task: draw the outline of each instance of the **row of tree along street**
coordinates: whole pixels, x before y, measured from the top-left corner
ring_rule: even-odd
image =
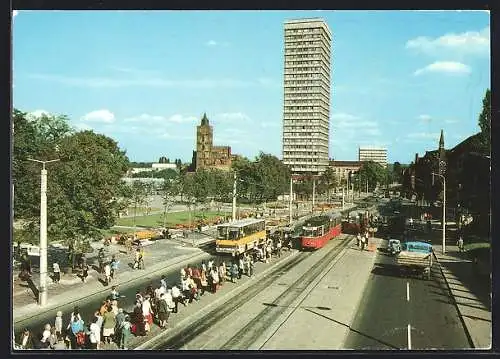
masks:
[[[487,89],[482,102],[482,110],[478,117],[479,132],[470,136],[450,149],[442,149],[426,151],[425,155],[419,158],[417,153],[414,161],[403,172],[402,181],[402,190],[407,197],[414,197],[420,202],[432,203],[444,200],[444,186],[446,189],[446,207],[455,209],[446,213],[454,214],[458,225],[465,214],[472,215],[474,219],[471,226],[466,227],[475,232],[488,238],[491,218],[490,200],[491,162],[490,154],[491,150],[491,109],[490,105],[491,91]],[[445,186],[441,177],[432,176],[433,172],[444,176],[446,182]]]
[[[72,254],[88,246],[89,240],[102,238],[102,231],[115,225],[118,214],[127,208],[142,205],[152,190],[147,184],[135,181],[129,186],[122,180],[131,168],[131,164],[126,154],[112,138],[86,130],[77,132],[69,124],[69,119],[63,115],[44,115],[36,117],[14,108],[13,115],[13,132],[14,138],[12,171],[14,190],[14,241],[38,243],[40,206],[40,164],[28,159],[44,160],[59,159],[59,161],[47,164],[48,178],[47,185],[48,241],[63,241],[68,245]],[[289,168],[273,155],[260,153],[253,161],[243,157],[233,161],[232,171],[208,170],[189,172],[186,166],[180,166],[180,160],[175,161],[182,171],[168,170],[162,171],[165,180],[158,191],[163,197],[165,214],[179,197],[190,209],[197,206],[204,208],[209,201],[230,203],[233,195],[234,173],[236,173],[238,201],[257,205],[277,199],[280,194],[288,193],[291,174]],[[379,165],[368,161],[350,180],[356,190],[364,189],[367,179],[370,191],[378,184],[383,184],[389,181],[388,172]],[[315,193],[328,195],[346,184],[338,180],[332,169],[328,168],[323,175],[316,179]],[[307,199],[312,195],[313,178],[307,176],[294,184],[294,191],[299,197]]]

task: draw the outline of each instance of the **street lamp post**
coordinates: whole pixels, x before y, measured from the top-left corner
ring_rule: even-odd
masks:
[[[290,181],[290,185],[289,202],[289,223],[291,227],[293,219],[292,206],[293,188],[293,178],[291,175]]]
[[[27,159],[34,162],[42,163],[41,178],[41,191],[40,214],[40,283],[38,303],[42,307],[46,305],[47,301],[47,290],[46,286],[47,268],[47,198],[46,194],[47,190],[47,171],[44,164],[59,161],[59,159],[44,161],[32,159]]]
[[[342,187],[342,209],[343,211],[345,206],[344,197],[344,187]]]
[[[237,175],[235,170],[234,174],[233,191],[232,211],[232,221],[234,222],[236,219],[236,205],[237,187]]]
[[[443,212],[442,217],[443,215],[442,224],[442,249],[443,255],[445,252],[445,243],[446,231],[445,233],[446,227],[446,180],[444,176],[440,174],[432,173],[432,176],[438,176],[442,179],[443,183]]]
[[[346,182],[346,193],[347,201],[349,201],[349,177],[347,177]]]
[[[312,200],[312,212],[314,212],[315,200],[315,184],[316,182],[314,178],[313,179],[313,185]]]

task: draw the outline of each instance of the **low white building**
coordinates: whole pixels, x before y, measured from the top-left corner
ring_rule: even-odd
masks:
[[[147,168],[146,166],[146,168],[142,167],[139,168],[135,167],[136,168],[131,168],[129,171],[130,174],[134,174],[138,173],[151,171],[151,168]]]
[[[153,163],[152,165],[152,169],[155,170],[159,170],[170,169],[177,170],[177,167],[175,163]]]
[[[154,163],[149,167],[136,167],[132,168],[129,170],[129,174],[135,174],[144,172],[157,171],[168,169],[172,169],[177,171],[177,167],[175,163]]]

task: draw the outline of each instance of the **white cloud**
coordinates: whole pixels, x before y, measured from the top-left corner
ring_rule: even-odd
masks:
[[[45,115],[45,116],[49,116],[51,114],[47,111],[42,109],[38,109],[33,111],[27,114],[31,117],[38,118]]]
[[[194,116],[184,116],[180,114],[174,114],[167,119],[167,121],[171,122],[180,123],[191,123],[199,120],[198,119],[198,118]]]
[[[433,38],[422,36],[407,41],[406,46],[407,49],[413,49],[419,52],[429,54],[436,54],[442,52],[450,52],[450,51],[462,54],[474,54],[485,55],[489,54],[490,48],[490,28],[489,26],[479,31],[468,31],[460,34],[450,33],[444,35],[436,38]]]
[[[333,125],[333,127],[342,128],[371,128],[378,127],[378,123],[374,121],[369,121],[365,120],[361,121],[357,120],[346,120],[348,121],[343,121]]]
[[[331,115],[331,119],[334,120],[339,120],[343,121],[348,120],[356,120],[360,118],[357,116],[346,113],[339,112],[341,113],[335,113]]]
[[[417,117],[417,118],[422,121],[431,121],[432,119],[432,117],[430,115],[426,114],[422,114]]]
[[[230,113],[221,113],[214,115],[214,119],[217,121],[239,121],[241,122],[246,121],[250,121],[250,117],[247,115],[241,112],[234,112]]]
[[[12,12],[12,16],[13,18],[17,16],[18,14],[18,10],[13,10]]]
[[[174,137],[175,136],[173,136],[169,133],[165,132],[163,133],[158,136],[159,138],[170,139]]]
[[[134,117],[124,119],[124,122],[132,122],[151,123],[155,123],[168,121],[165,117],[156,115],[145,114],[141,114],[140,116]]]
[[[281,123],[279,122],[261,122],[260,124],[262,128],[276,128],[281,126]]]
[[[115,120],[115,115],[110,111],[106,109],[101,109],[103,110],[98,110],[90,112],[85,115],[80,119],[83,121],[92,122],[113,123]]]
[[[152,70],[146,70],[131,68],[129,67],[111,66],[110,69],[116,72],[124,73],[127,74],[135,76],[156,76],[160,74],[158,71]]]
[[[431,133],[423,132],[420,132],[416,133],[410,133],[406,136],[409,138],[418,139],[439,139],[440,134],[438,133]]]
[[[212,40],[207,41],[205,44],[205,46],[213,47],[217,46],[221,46],[226,47],[230,45],[229,42],[224,42],[216,41],[212,39]]]
[[[226,135],[234,136],[235,135],[244,135],[248,132],[242,130],[238,128],[225,128],[225,129],[221,131]]]
[[[206,89],[217,88],[242,88],[254,86],[263,86],[259,81],[249,81],[233,79],[220,79],[172,80],[155,77],[131,78],[88,77],[79,77],[65,76],[50,74],[30,74],[29,78],[58,83],[69,86],[99,88],[143,87],[170,88]]]
[[[198,121],[198,118],[194,116],[185,116],[181,114],[174,114],[169,117],[164,116],[160,115],[153,115],[144,113],[138,116],[132,117],[127,118],[122,121],[130,123],[140,123],[146,125],[153,125],[157,126],[160,125],[167,125],[167,126],[171,123],[192,123]]]
[[[369,136],[380,136],[382,134],[379,128],[367,128],[363,130],[364,134],[368,135]]]
[[[414,72],[414,75],[417,76],[427,73],[438,73],[459,74],[468,74],[472,71],[469,66],[459,62],[447,61],[438,61],[419,69]]]

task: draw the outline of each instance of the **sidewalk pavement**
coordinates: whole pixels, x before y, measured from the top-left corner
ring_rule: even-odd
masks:
[[[456,245],[447,245],[445,254],[442,254],[442,245],[433,245],[434,252],[455,303],[460,316],[471,342],[476,349],[490,349],[492,345],[491,280],[491,269],[481,262],[475,264],[469,259],[465,253],[460,253]]]
[[[109,256],[116,253],[116,258],[121,262],[116,278],[112,284],[122,286],[128,285],[132,281],[149,276],[154,273],[187,260],[195,260],[195,258],[209,257],[208,253],[175,240],[160,240],[151,245],[145,247],[146,270],[133,270],[128,263],[133,261],[133,254],[123,253],[125,247],[118,245],[110,245]],[[42,310],[54,310],[59,307],[77,301],[105,292],[109,292],[110,288],[105,286],[99,281],[103,278],[96,270],[90,269],[86,282],[84,284],[76,273],[70,274],[61,274],[61,281],[57,285],[48,278],[48,303]],[[25,283],[20,281],[15,274],[13,285],[13,321],[17,322],[36,315],[41,310],[33,294]],[[171,252],[175,246],[179,255],[175,255],[170,259],[165,260],[166,253]],[[39,284],[39,275],[35,273],[32,279],[37,287]],[[89,265],[93,262],[89,261]]]

